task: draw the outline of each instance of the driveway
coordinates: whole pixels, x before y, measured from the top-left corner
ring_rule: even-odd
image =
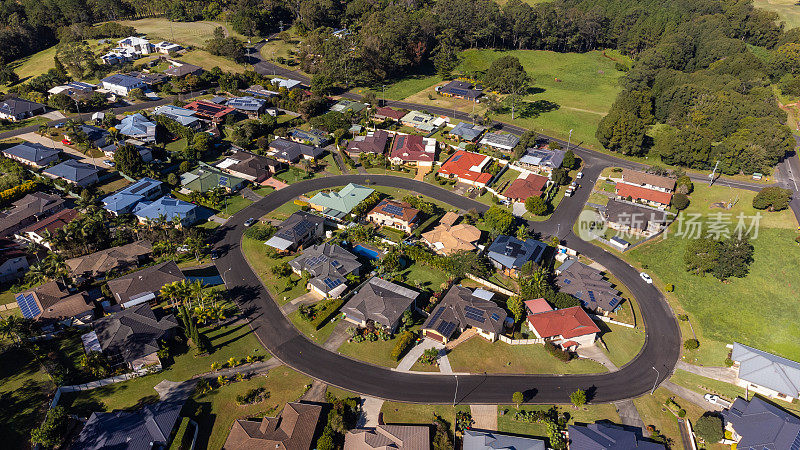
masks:
[[[110,168],[110,166],[104,163],[102,158],[92,158],[69,146],[65,145],[59,140],[54,140],[48,137],[40,135],[34,132],[24,133],[18,137],[32,143],[37,143],[50,148],[59,149],[76,159],[85,163],[95,165],[104,168]]]
[[[699,366],[688,363],[680,359],[676,364],[676,368],[701,376],[736,385],[738,380],[736,369],[725,367],[703,366]]]
[[[710,403],[704,399],[702,394],[678,385],[670,381],[664,381],[661,386],[682,398],[692,403],[707,411],[713,412],[722,411],[723,407],[722,406]]]

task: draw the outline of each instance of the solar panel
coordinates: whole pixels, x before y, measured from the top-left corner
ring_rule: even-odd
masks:
[[[609,303],[610,306],[613,307],[619,303],[619,299],[617,298],[612,298],[612,299]]]
[[[403,212],[403,208],[396,205],[390,204],[386,204],[381,210],[391,215],[393,215],[402,216]]]
[[[323,281],[328,289],[332,289],[340,285],[343,282],[339,279],[337,279],[325,278]]]
[[[587,291],[589,298],[592,302],[596,302],[595,296],[593,291],[589,290],[591,291]]]
[[[337,268],[341,266],[341,264],[338,260],[335,260],[331,261],[331,266],[335,268]]]
[[[459,155],[457,155],[453,158],[453,162],[457,162],[462,156],[460,153]]]
[[[499,315],[495,313],[494,313],[491,315],[491,319],[495,321],[499,320]]]
[[[41,311],[36,303],[34,298],[32,294],[25,295],[19,294],[16,299],[20,307],[20,310],[24,318],[33,319],[41,313]]]
[[[465,308],[464,308],[466,313],[469,313],[481,315],[483,314],[483,311],[477,308],[470,306],[465,306]]]
[[[439,307],[438,309],[431,318],[430,321],[431,324],[435,324],[444,311],[446,309],[443,307]]]
[[[564,283],[568,285],[571,284],[571,280],[569,279],[564,279]]]
[[[455,328],[456,324],[451,322],[443,321],[437,326],[436,331],[438,331],[441,335],[446,336],[447,336],[451,335]]]

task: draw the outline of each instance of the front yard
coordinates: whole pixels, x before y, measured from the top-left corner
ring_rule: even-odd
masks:
[[[530,436],[534,436],[546,439],[547,433],[546,428],[544,424],[522,422],[514,419],[515,413],[519,411],[545,411],[550,409],[554,405],[525,405],[517,409],[515,405],[498,405],[498,431],[506,433]],[[591,423],[600,420],[609,420],[616,423],[620,423],[620,418],[612,404],[587,404],[579,409],[569,406],[558,406],[559,412],[566,412],[571,416],[568,425],[578,423]]]
[[[32,354],[19,347],[7,347],[0,355],[0,398],[4,404],[0,412],[0,435],[4,436],[5,448],[18,449],[30,448],[30,432],[40,424],[47,410],[50,394],[54,391],[55,387],[50,378],[41,366],[35,362]]]
[[[561,362],[547,352],[542,344],[516,345],[510,345],[499,341],[492,343],[476,335],[447,353],[453,372],[488,373],[519,373],[573,374],[596,373],[607,372],[603,366],[593,361],[581,359],[574,359],[567,363]]]
[[[286,278],[280,278],[274,275],[271,271],[272,268],[284,263],[287,263],[296,257],[296,255],[270,257],[274,254],[271,248],[265,245],[264,241],[252,239],[244,235],[242,242],[242,252],[255,272],[260,278],[268,290],[270,294],[277,303],[282,305],[306,293],[306,287],[298,276],[293,274]],[[288,284],[286,280],[291,280]]]

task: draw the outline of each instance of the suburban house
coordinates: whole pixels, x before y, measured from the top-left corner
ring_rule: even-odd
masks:
[[[455,178],[460,182],[479,187],[485,187],[492,179],[494,175],[482,171],[489,166],[492,161],[490,156],[458,149],[439,169],[439,174],[447,178]]]
[[[230,175],[258,184],[266,180],[279,170],[283,165],[275,159],[270,157],[259,155],[249,152],[243,150],[235,149],[231,155],[226,156],[224,160],[219,163],[215,166]]]
[[[338,245],[326,243],[306,248],[301,255],[288,263],[295,274],[302,276],[303,272],[307,272],[311,275],[307,287],[311,291],[324,297],[337,298],[347,289],[347,276],[351,274],[358,275],[361,265],[356,256]]]
[[[487,249],[487,256],[495,268],[508,276],[516,277],[519,271],[526,263],[530,261],[538,265],[541,261],[544,253],[548,245],[538,240],[530,239],[523,241],[512,236],[499,235]]]
[[[176,60],[169,60],[170,67],[164,70],[164,74],[174,78],[182,78],[188,75],[193,75],[197,76],[201,75],[205,71],[202,67],[195,65]]]
[[[398,110],[387,107],[378,107],[375,111],[372,116],[373,120],[377,122],[383,122],[387,120],[398,122],[402,120],[402,119],[408,112],[404,110]]]
[[[419,224],[421,215],[419,210],[412,207],[409,203],[397,201],[389,199],[383,199],[367,215],[367,220],[380,226],[385,226],[401,230],[407,233],[411,233]]]
[[[16,233],[15,237],[34,243],[41,245],[52,251],[52,246],[47,237],[49,235],[53,235],[59,230],[75,219],[78,215],[78,211],[74,209],[63,209],[41,220],[31,224]]]
[[[372,154],[383,155],[386,151],[387,144],[389,140],[389,134],[385,131],[381,130],[377,130],[373,132],[369,132],[365,135],[356,136],[350,140],[345,151],[350,157],[358,157],[362,154]]]
[[[292,90],[296,88],[301,87],[302,82],[298,80],[282,78],[278,77],[274,77],[271,79],[271,83],[279,88],[284,88],[288,90]]]
[[[630,169],[623,169],[621,173],[621,178],[617,179],[618,183],[622,183],[647,189],[670,193],[674,191],[676,184],[676,180],[672,178]]]
[[[116,303],[127,309],[145,303],[155,304],[161,288],[165,285],[186,280],[186,278],[174,261],[170,260],[131,273],[107,282],[108,287]]]
[[[544,339],[558,345],[565,350],[571,350],[581,346],[589,346],[594,344],[596,336],[600,329],[580,306],[566,308],[540,312],[528,315],[527,320],[529,327],[534,333],[537,338]]]
[[[427,138],[417,135],[405,135],[397,134],[394,139],[389,158],[392,164],[398,165],[403,164],[431,168],[436,159],[437,141],[433,138]]]
[[[112,271],[116,271],[123,272],[136,267],[148,260],[152,252],[152,242],[145,240],[140,240],[125,245],[114,247],[96,252],[83,256],[66,260],[65,263],[69,270],[70,276],[90,279],[104,277]]]
[[[376,450],[380,449],[413,450],[430,450],[430,427],[421,425],[388,425],[380,423],[374,427],[360,428],[353,428],[345,434],[344,448],[348,450]]]
[[[45,105],[23,99],[12,97],[0,102],[0,119],[14,122],[26,119],[44,113],[46,109]]]
[[[180,181],[183,188],[196,192],[203,193],[217,189],[222,189],[228,193],[236,192],[246,185],[247,180],[229,174],[213,166],[201,162],[198,167],[191,171],[180,175]]]
[[[734,341],[731,358],[734,362],[734,367],[737,371],[739,384],[747,389],[768,397],[790,402],[800,397],[800,363],[760,350],[739,343]]]
[[[338,220],[342,220],[346,216],[359,204],[370,196],[374,192],[374,189],[351,183],[350,183],[338,191],[322,191],[313,196],[308,202],[311,208],[322,213],[323,216]]]
[[[350,111],[354,113],[358,113],[366,109],[368,105],[364,103],[350,100],[346,99],[341,99],[330,107],[330,111],[345,113],[345,112]]]
[[[598,422],[585,425],[569,425],[568,432],[569,449],[592,450],[622,449],[665,450],[665,445],[644,439],[641,429],[628,426],[622,426],[606,422]]]
[[[76,324],[86,324],[92,321],[94,314],[94,304],[86,292],[70,291],[62,282],[54,280],[32,289],[15,294],[15,299],[24,318],[42,321],[70,321],[69,325]]]
[[[14,235],[16,232],[33,223],[43,219],[65,208],[65,201],[58,196],[39,192],[34,192],[26,195],[22,198],[12,203],[12,207],[0,212],[0,237],[6,237]]]
[[[456,330],[462,332],[471,327],[481,336],[491,341],[496,341],[503,330],[507,315],[506,311],[491,300],[494,294],[489,291],[479,288],[474,290],[458,285],[454,285],[448,291],[439,304],[425,322],[422,329],[424,337],[446,344],[453,336]]]
[[[324,236],[324,218],[304,211],[297,211],[279,225],[277,231],[265,244],[281,252],[292,252],[301,249],[308,243],[312,243],[318,238]]]
[[[463,223],[455,225],[461,215],[451,211],[446,213],[440,220],[438,225],[428,232],[422,233],[421,237],[423,242],[438,253],[447,256],[451,255],[460,251],[472,251],[477,248],[477,244],[481,237],[481,231],[475,226]]]
[[[138,450],[144,447],[151,449],[166,449],[174,435],[173,431],[179,422],[181,410],[185,402],[185,398],[174,398],[182,394],[170,394],[166,398],[151,404],[146,405],[135,411],[125,410],[120,410],[109,412],[92,412],[71,447],[75,449],[95,449]]]
[[[368,282],[364,284],[358,292],[354,294],[341,310],[347,320],[365,328],[369,322],[379,325],[392,332],[396,330],[405,311],[416,309],[416,300],[419,295],[418,292],[378,277],[372,277]]]
[[[159,53],[166,54],[183,50],[183,47],[177,44],[166,41],[162,41],[154,44],[154,50]]]
[[[94,91],[97,86],[92,84],[78,81],[71,81],[63,85],[56,86],[48,90],[48,94],[52,95],[63,94],[74,100],[85,100],[91,97]]]
[[[124,96],[128,96],[133,89],[142,89],[146,87],[146,83],[138,78],[123,74],[113,74],[101,80],[101,87],[106,90],[116,95]]]
[[[162,105],[154,109],[153,114],[155,116],[164,116],[175,121],[188,128],[198,131],[203,126],[200,120],[196,115],[195,111],[185,108],[178,107],[173,105]]]
[[[48,168],[41,173],[53,179],[61,179],[69,183],[84,187],[93,185],[99,181],[97,174],[100,173],[100,169],[95,166],[71,159],[67,160]]]
[[[548,174],[552,173],[552,170],[560,167],[563,161],[566,152],[562,150],[543,148],[529,148],[524,155],[520,158],[519,163],[521,166],[539,171]]]
[[[268,99],[279,95],[279,93],[268,89],[261,85],[252,85],[243,91],[243,92],[254,97]]]
[[[134,208],[139,202],[149,200],[154,200],[162,196],[167,190],[162,182],[148,177],[143,178],[132,184],[103,199],[104,208],[115,215],[132,213]]]
[[[171,339],[178,324],[176,318],[171,314],[158,318],[149,305],[141,304],[98,319],[93,324],[93,331],[81,336],[87,351],[100,351],[106,356],[113,367],[126,366],[132,370],[136,371],[146,367],[159,365],[161,362],[157,354],[160,347],[159,340]]]
[[[306,144],[316,147],[323,147],[327,145],[331,142],[331,138],[327,132],[318,129],[304,130],[297,128],[293,128],[288,131],[287,136],[294,142]]]
[[[671,221],[671,217],[666,211],[615,199],[609,199],[605,209],[601,213],[608,227],[617,230],[650,237],[664,230],[668,226]]]
[[[512,201],[523,202],[530,197],[541,197],[545,191],[549,180],[548,177],[530,173],[525,177],[520,177],[513,181],[503,193],[502,195]]]
[[[243,97],[237,97],[230,99],[226,102],[226,106],[230,107],[252,119],[256,119],[264,112],[266,105],[266,100],[250,96]]]
[[[177,220],[180,226],[188,226],[194,224],[198,219],[199,206],[173,198],[169,196],[165,196],[153,201],[141,201],[137,203],[132,212],[138,219],[142,223],[153,223],[163,219],[168,223],[173,223]]]
[[[438,122],[436,117],[419,111],[410,111],[400,119],[401,124],[418,130],[422,132],[429,133],[433,132],[437,127],[444,123],[444,121]]]
[[[10,239],[0,238],[0,283],[5,283],[16,280],[24,275],[27,271],[29,267],[29,263],[27,258],[28,254],[22,246]]]
[[[112,65],[123,64],[130,61],[137,59],[139,55],[129,49],[125,49],[117,47],[111,50],[100,57],[104,64],[108,65]]]
[[[94,147],[101,149],[110,145],[112,145],[114,140],[110,132],[105,129],[96,126],[85,124],[81,124],[77,127],[79,131],[85,134],[87,140],[91,142]],[[74,136],[72,139],[76,139]]]
[[[118,41],[118,47],[123,49],[127,49],[139,55],[147,55],[155,51],[153,44],[149,42],[149,40],[139,37],[131,36]]]
[[[194,111],[197,117],[203,120],[214,123],[219,123],[223,121],[226,116],[235,112],[234,108],[202,100],[194,101],[184,106],[184,108]]]
[[[136,114],[125,116],[121,121],[118,127],[119,134],[144,142],[154,142],[156,139],[156,124],[139,113]]]
[[[153,88],[166,82],[170,78],[166,75],[161,73],[139,72],[140,71],[132,71],[127,73],[127,75],[137,78],[141,80],[145,83],[148,88]]]
[[[566,293],[580,300],[583,307],[591,311],[602,313],[616,311],[624,300],[621,295],[603,275],[600,271],[577,261],[575,258],[569,258],[556,271],[557,275],[555,280],[560,292]]]
[[[668,207],[671,202],[672,197],[672,193],[622,182],[617,182],[615,190],[617,199],[640,202],[662,209]]]
[[[60,157],[60,150],[49,148],[37,143],[23,142],[7,148],[2,151],[3,156],[34,168],[41,168],[58,161]]]
[[[509,152],[513,150],[520,141],[519,137],[510,133],[498,132],[490,132],[485,134],[479,142],[480,145],[483,145]]]
[[[254,420],[246,419],[238,419],[234,422],[224,446],[225,450],[249,450],[258,448],[282,450],[304,450],[313,448],[313,441],[322,409],[321,405],[295,402],[288,402],[278,417],[266,417]]]
[[[509,435],[491,431],[482,431],[470,429],[466,429],[463,433],[463,445],[462,450],[495,450],[499,449],[530,450],[546,450],[546,446],[543,440],[535,438]]]
[[[143,162],[150,162],[154,159],[153,156],[152,151],[149,147],[143,146],[144,142],[134,139],[126,139],[124,142],[114,143],[101,148],[101,149],[106,157],[113,159],[117,151],[120,148],[124,146],[131,146],[140,156]]]
[[[487,128],[483,126],[473,124],[466,122],[460,122],[453,128],[446,133],[458,141],[475,142]]]
[[[313,160],[318,158],[323,154],[323,149],[317,146],[300,143],[281,138],[277,138],[270,143],[270,155],[282,163],[292,164],[297,162],[301,159]]]
[[[478,86],[474,85],[473,83],[461,80],[453,80],[442,86],[438,86],[434,89],[441,95],[448,97],[458,98],[467,100],[477,102],[479,97],[483,95],[482,89],[478,89]]]
[[[744,450],[787,449],[796,449],[800,440],[800,418],[755,395],[750,401],[744,399],[740,397],[735,400],[729,409],[722,412],[726,430],[732,432],[732,440],[736,442],[736,448]]]

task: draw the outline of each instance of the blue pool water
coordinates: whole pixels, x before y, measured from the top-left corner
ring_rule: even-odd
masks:
[[[375,260],[379,259],[379,253],[376,251],[368,248],[361,245],[357,245],[353,247],[353,251],[357,254],[371,260]]]

